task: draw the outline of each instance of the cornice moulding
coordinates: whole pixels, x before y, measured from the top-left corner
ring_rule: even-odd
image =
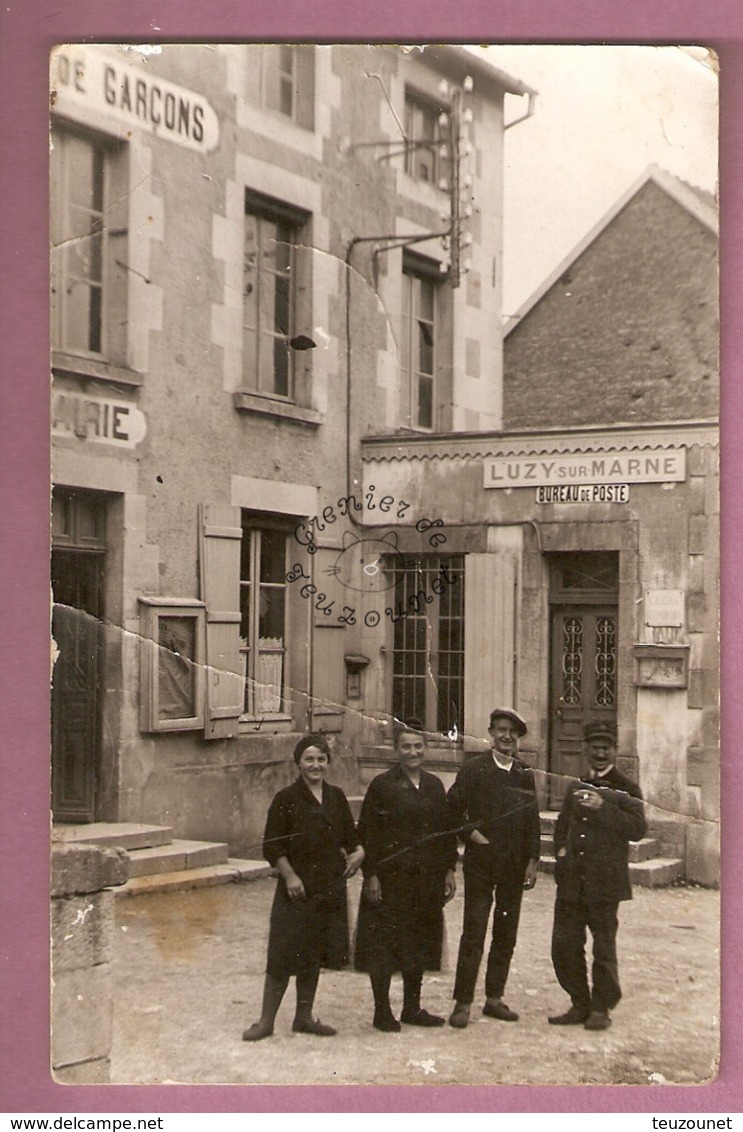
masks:
[[[715,423],[695,424],[677,424],[665,428],[658,426],[648,429],[610,429],[573,432],[509,435],[424,438],[368,438],[361,441],[363,463],[407,461],[468,461],[482,458],[602,452],[641,451],[660,448],[674,448],[691,445],[715,448],[719,446],[719,428]]]

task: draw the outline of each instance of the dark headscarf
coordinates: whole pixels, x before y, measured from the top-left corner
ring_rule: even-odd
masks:
[[[301,739],[297,744],[294,750],[293,755],[294,761],[298,765],[301,757],[305,750],[311,747],[315,747],[326,754],[330,763],[331,755],[329,746],[326,740],[322,735],[316,734],[309,734]]]

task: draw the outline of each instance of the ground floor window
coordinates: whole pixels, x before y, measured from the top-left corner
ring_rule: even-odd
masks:
[[[405,566],[394,567],[392,711],[395,717],[405,720],[416,718],[430,731],[460,734],[463,728],[464,710],[464,556],[430,556],[405,560]]]
[[[287,612],[286,559],[288,531],[279,522],[258,518],[244,511],[242,521],[240,588],[240,651],[244,689],[244,714],[251,716],[279,715],[285,711],[286,685],[286,634]]]

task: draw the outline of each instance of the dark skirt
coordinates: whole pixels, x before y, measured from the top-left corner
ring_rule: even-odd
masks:
[[[338,970],[349,963],[349,933],[346,891],[344,882],[320,894],[312,895],[301,901],[290,901],[283,880],[278,879],[271,912],[267,964],[267,973],[276,977],[308,973],[319,966]]]
[[[443,880],[440,874],[431,875],[423,871],[415,870],[408,872],[398,871],[382,879],[382,904],[371,905],[362,894],[360,903],[354,953],[355,970],[369,971],[370,966],[381,961],[392,970],[440,970],[441,966],[444,928],[443,907]]]

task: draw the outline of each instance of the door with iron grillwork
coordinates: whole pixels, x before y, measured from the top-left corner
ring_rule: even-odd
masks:
[[[587,722],[600,721],[616,722],[618,614],[617,604],[618,556],[612,553],[555,555],[552,564],[551,593],[550,781],[549,800],[552,807],[560,807],[569,779],[579,777],[585,769],[583,731]]]

